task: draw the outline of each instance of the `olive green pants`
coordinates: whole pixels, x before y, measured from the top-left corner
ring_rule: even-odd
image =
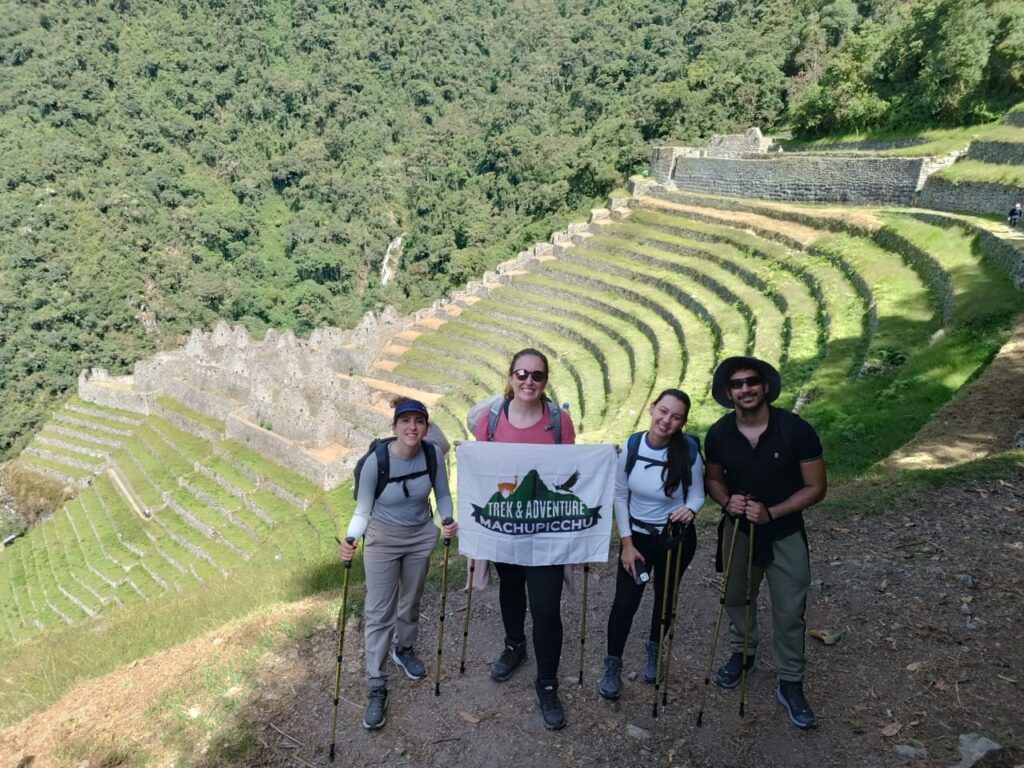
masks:
[[[771,601],[773,638],[772,643],[774,659],[779,679],[786,681],[803,681],[805,669],[805,617],[806,599],[810,581],[809,555],[804,535],[799,531],[772,543],[773,561],[765,568],[753,567],[750,581],[751,605],[749,620],[748,655],[754,656],[758,643],[757,598],[762,578],[767,578]],[[742,653],[746,614],[748,536],[741,530],[738,534],[729,574],[725,602],[730,619],[730,644],[733,653]],[[727,557],[731,544],[733,525],[728,519],[723,528],[723,558]]]

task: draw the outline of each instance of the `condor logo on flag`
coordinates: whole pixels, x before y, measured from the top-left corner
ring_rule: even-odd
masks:
[[[524,565],[544,565],[607,561],[609,547],[616,457],[614,446],[540,445],[474,442],[460,445],[457,452],[459,472],[458,495],[460,553],[471,557]]]

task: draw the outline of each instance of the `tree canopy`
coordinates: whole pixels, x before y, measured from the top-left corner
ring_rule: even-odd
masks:
[[[220,318],[243,323],[258,335],[270,325],[304,333],[321,324],[351,325],[365,312],[390,303],[405,311],[422,306],[578,216],[647,162],[652,138],[688,139],[785,120],[789,103],[823,101],[814,85],[837,49],[869,111],[892,101],[864,71],[881,60],[869,41],[887,2],[868,0],[692,0],[552,0],[22,0],[7,5],[0,28],[0,456],[19,448],[51,404],[88,364],[123,370],[162,345],[175,344],[190,327]],[[918,52],[933,87],[922,97],[946,114],[976,114],[976,79],[991,79],[991,58],[1008,63],[1002,77],[1017,84],[1021,60],[1013,34],[978,22],[978,3],[955,13],[922,12],[921,34],[945,35],[958,50],[956,60]],[[381,286],[378,267],[391,238],[405,235],[403,260],[395,283]],[[983,45],[989,45],[990,64],[971,69]]]

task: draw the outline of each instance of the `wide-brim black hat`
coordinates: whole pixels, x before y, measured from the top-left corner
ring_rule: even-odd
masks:
[[[723,360],[717,367],[713,377],[712,388],[712,394],[715,401],[726,408],[733,408],[733,402],[728,395],[728,379],[734,371],[744,369],[755,370],[766,385],[766,402],[771,403],[777,399],[781,392],[781,377],[778,371],[771,365],[763,360],[746,356],[735,356]]]

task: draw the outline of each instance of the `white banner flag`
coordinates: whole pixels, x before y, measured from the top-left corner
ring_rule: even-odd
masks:
[[[457,447],[459,546],[460,554],[479,559],[530,566],[608,561],[613,508],[616,452],[613,445],[547,445],[480,442],[463,442]]]

